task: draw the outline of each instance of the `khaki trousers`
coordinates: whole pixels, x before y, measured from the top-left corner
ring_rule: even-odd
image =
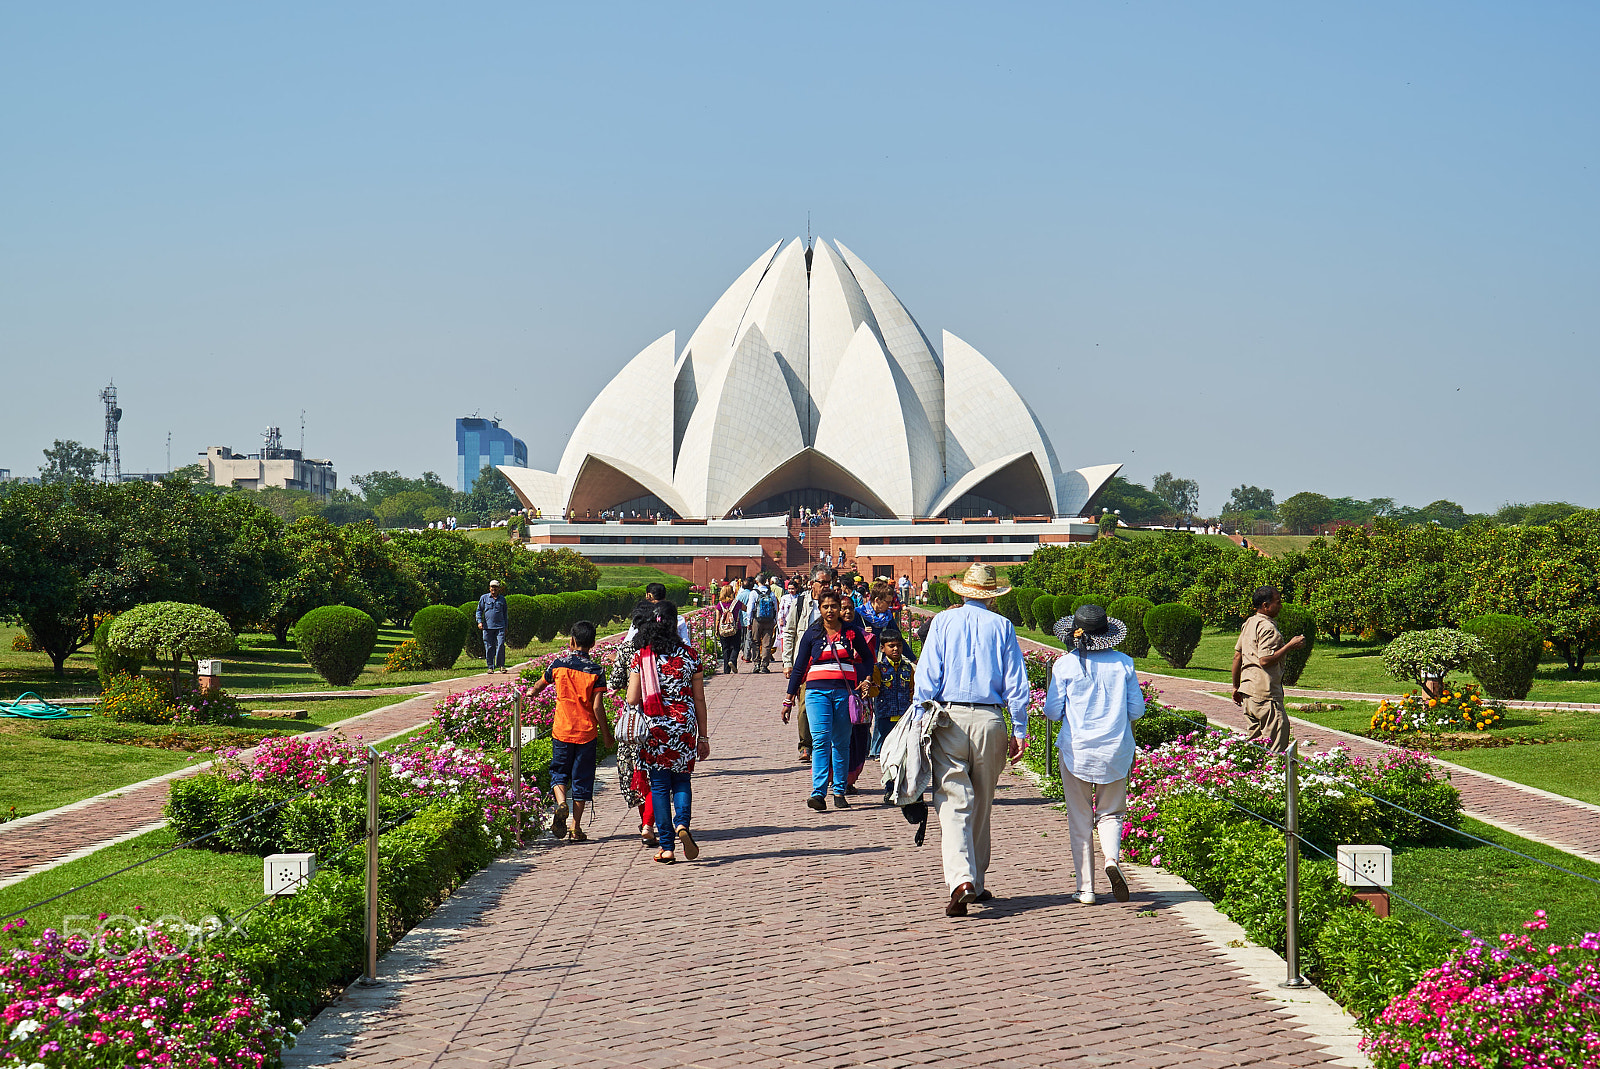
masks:
[[[991,854],[990,823],[993,795],[1007,759],[1008,721],[1000,706],[978,706],[955,703],[948,706],[948,721],[934,730],[931,750],[934,798],[940,824],[944,874],[948,890],[969,882],[982,892]]]
[[[1250,724],[1249,739],[1265,741],[1275,753],[1287,750],[1290,739],[1289,724],[1282,696],[1262,699],[1246,696],[1242,707]]]
[[[1094,834],[1097,830],[1106,862],[1118,861],[1126,810],[1126,778],[1105,784],[1092,784],[1073,775],[1061,761],[1061,779],[1068,815],[1069,833],[1076,872],[1077,892],[1094,891]]]

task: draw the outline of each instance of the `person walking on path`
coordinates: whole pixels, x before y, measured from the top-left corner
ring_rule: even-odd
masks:
[[[873,700],[874,712],[873,732],[869,756],[877,758],[884,739],[910,705],[916,664],[907,651],[902,634],[897,630],[889,630],[880,637],[880,651],[875,668],[874,681],[877,690]]]
[[[750,611],[750,628],[753,634],[752,644],[756,652],[754,672],[769,673],[777,627],[779,599],[770,586],[762,583],[755,590],[756,597]]]
[[[1105,871],[1116,901],[1128,902],[1129,891],[1119,863],[1126,808],[1126,787],[1136,748],[1131,724],[1145,713],[1145,702],[1132,658],[1114,649],[1128,634],[1124,622],[1108,616],[1101,606],[1089,604],[1057,623],[1055,634],[1068,648],[1052,666],[1043,712],[1045,718],[1061,724],[1057,744],[1080,904],[1095,905],[1093,836],[1097,829],[1105,862]]]
[[[740,606],[740,617],[742,625],[741,640],[741,657],[747,663],[754,664],[755,656],[753,617],[753,610],[758,593],[756,579],[745,578],[736,593],[736,598]]]
[[[681,844],[687,860],[697,860],[700,850],[690,831],[692,804],[691,776],[696,760],[710,757],[710,731],[701,664],[694,650],[678,640],[676,607],[668,602],[656,604],[639,623],[639,647],[631,662],[626,701],[642,709],[650,728],[639,746],[639,761],[648,773],[659,848],[654,860],[668,865],[676,862],[674,842]]]
[[[557,841],[567,836],[568,800],[571,804],[570,840],[583,843],[588,838],[581,827],[585,805],[593,799],[598,743],[602,738],[609,747],[612,735],[604,713],[605,672],[590,656],[597,634],[593,623],[583,619],[571,627],[568,651],[551,662],[529,696],[536,696],[548,686],[555,686],[556,700],[551,735],[550,784],[556,800],[551,829]]]
[[[505,641],[507,621],[507,604],[504,592],[504,584],[498,579],[490,580],[488,593],[480,596],[475,616],[477,625],[482,632],[488,673],[504,672]]]
[[[786,680],[793,678],[795,654],[800,639],[820,618],[819,597],[828,584],[830,579],[828,570],[824,565],[812,570],[809,590],[798,593],[784,630],[783,666]],[[813,745],[809,717],[805,715],[804,674],[802,670],[799,707],[803,710],[798,718],[798,760],[803,764],[812,762]],[[783,716],[784,723],[789,722],[789,711],[786,706]]]
[[[935,702],[945,716],[934,730],[931,750],[935,807],[940,821],[944,874],[950,893],[944,912],[949,916],[966,916],[969,903],[993,898],[984,882],[990,859],[990,819],[994,792],[1006,762],[1018,758],[1026,750],[1029,686],[1023,656],[1012,622],[992,610],[992,602],[1011,588],[1000,584],[994,565],[973,563],[962,579],[949,582],[950,591],[963,599],[962,607],[938,613],[932,620],[917,668],[913,702]],[[1012,731],[1005,729],[1008,714]]]
[[[722,589],[718,600],[714,606],[714,625],[721,649],[723,673],[737,675],[739,650],[742,628],[742,607],[736,596],[732,585],[725,585]]]
[[[831,589],[822,591],[817,600],[821,618],[807,629],[799,641],[782,711],[783,720],[787,722],[803,681],[805,688],[803,715],[809,720],[812,741],[812,791],[806,805],[819,813],[826,809],[825,797],[831,776],[835,808],[847,808],[847,774],[849,766],[852,729],[849,708],[852,693],[864,702],[869,683],[872,663],[860,625],[846,626],[841,615],[841,594]]]
[[[667,593],[664,584],[657,582],[645,585],[645,601],[649,603],[662,603],[668,601]],[[680,616],[678,620],[677,631],[681,641],[687,646],[692,645],[689,627],[687,621]],[[636,626],[630,620],[630,628],[623,641],[624,645],[633,645],[636,635]]]
[[[1276,587],[1268,585],[1257,589],[1252,599],[1256,613],[1246,621],[1236,643],[1232,667],[1233,701],[1243,709],[1250,724],[1249,739],[1264,741],[1274,753],[1288,749],[1290,728],[1286,712],[1282,678],[1284,656],[1305,644],[1304,636],[1297,635],[1286,641],[1274,622],[1282,607],[1281,595]]]

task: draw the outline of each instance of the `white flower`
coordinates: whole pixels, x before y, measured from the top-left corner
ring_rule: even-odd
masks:
[[[13,1041],[25,1038],[30,1035],[40,1027],[40,1022],[31,1018],[27,1018],[20,1021],[13,1029],[9,1037]]]
[[[78,1005],[78,1001],[69,995],[63,993],[55,1000],[58,1008],[64,1010],[69,1010],[73,1009]]]
[[[154,1027],[155,1021],[153,1018],[145,1018],[141,1020],[141,1027],[148,1029]]]

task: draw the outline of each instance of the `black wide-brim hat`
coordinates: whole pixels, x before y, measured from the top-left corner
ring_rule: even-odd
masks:
[[[1055,636],[1070,647],[1074,645],[1074,632],[1079,629],[1084,630],[1087,648],[1090,652],[1115,648],[1125,639],[1128,629],[1122,621],[1108,616],[1101,606],[1086,603],[1073,614],[1059,620],[1054,627]]]

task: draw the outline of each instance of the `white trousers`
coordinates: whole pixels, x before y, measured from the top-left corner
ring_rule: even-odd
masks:
[[[939,818],[943,865],[947,888],[951,890],[970,881],[981,892],[990,860],[990,819],[994,793],[1007,759],[1008,720],[998,706],[948,705],[949,722],[934,729],[931,751],[934,799]]]
[[[1101,848],[1107,862],[1118,860],[1125,819],[1126,778],[1105,784],[1092,784],[1077,777],[1068,772],[1063,759],[1061,770],[1078,891],[1094,891],[1094,868],[1093,833],[1098,830]]]

